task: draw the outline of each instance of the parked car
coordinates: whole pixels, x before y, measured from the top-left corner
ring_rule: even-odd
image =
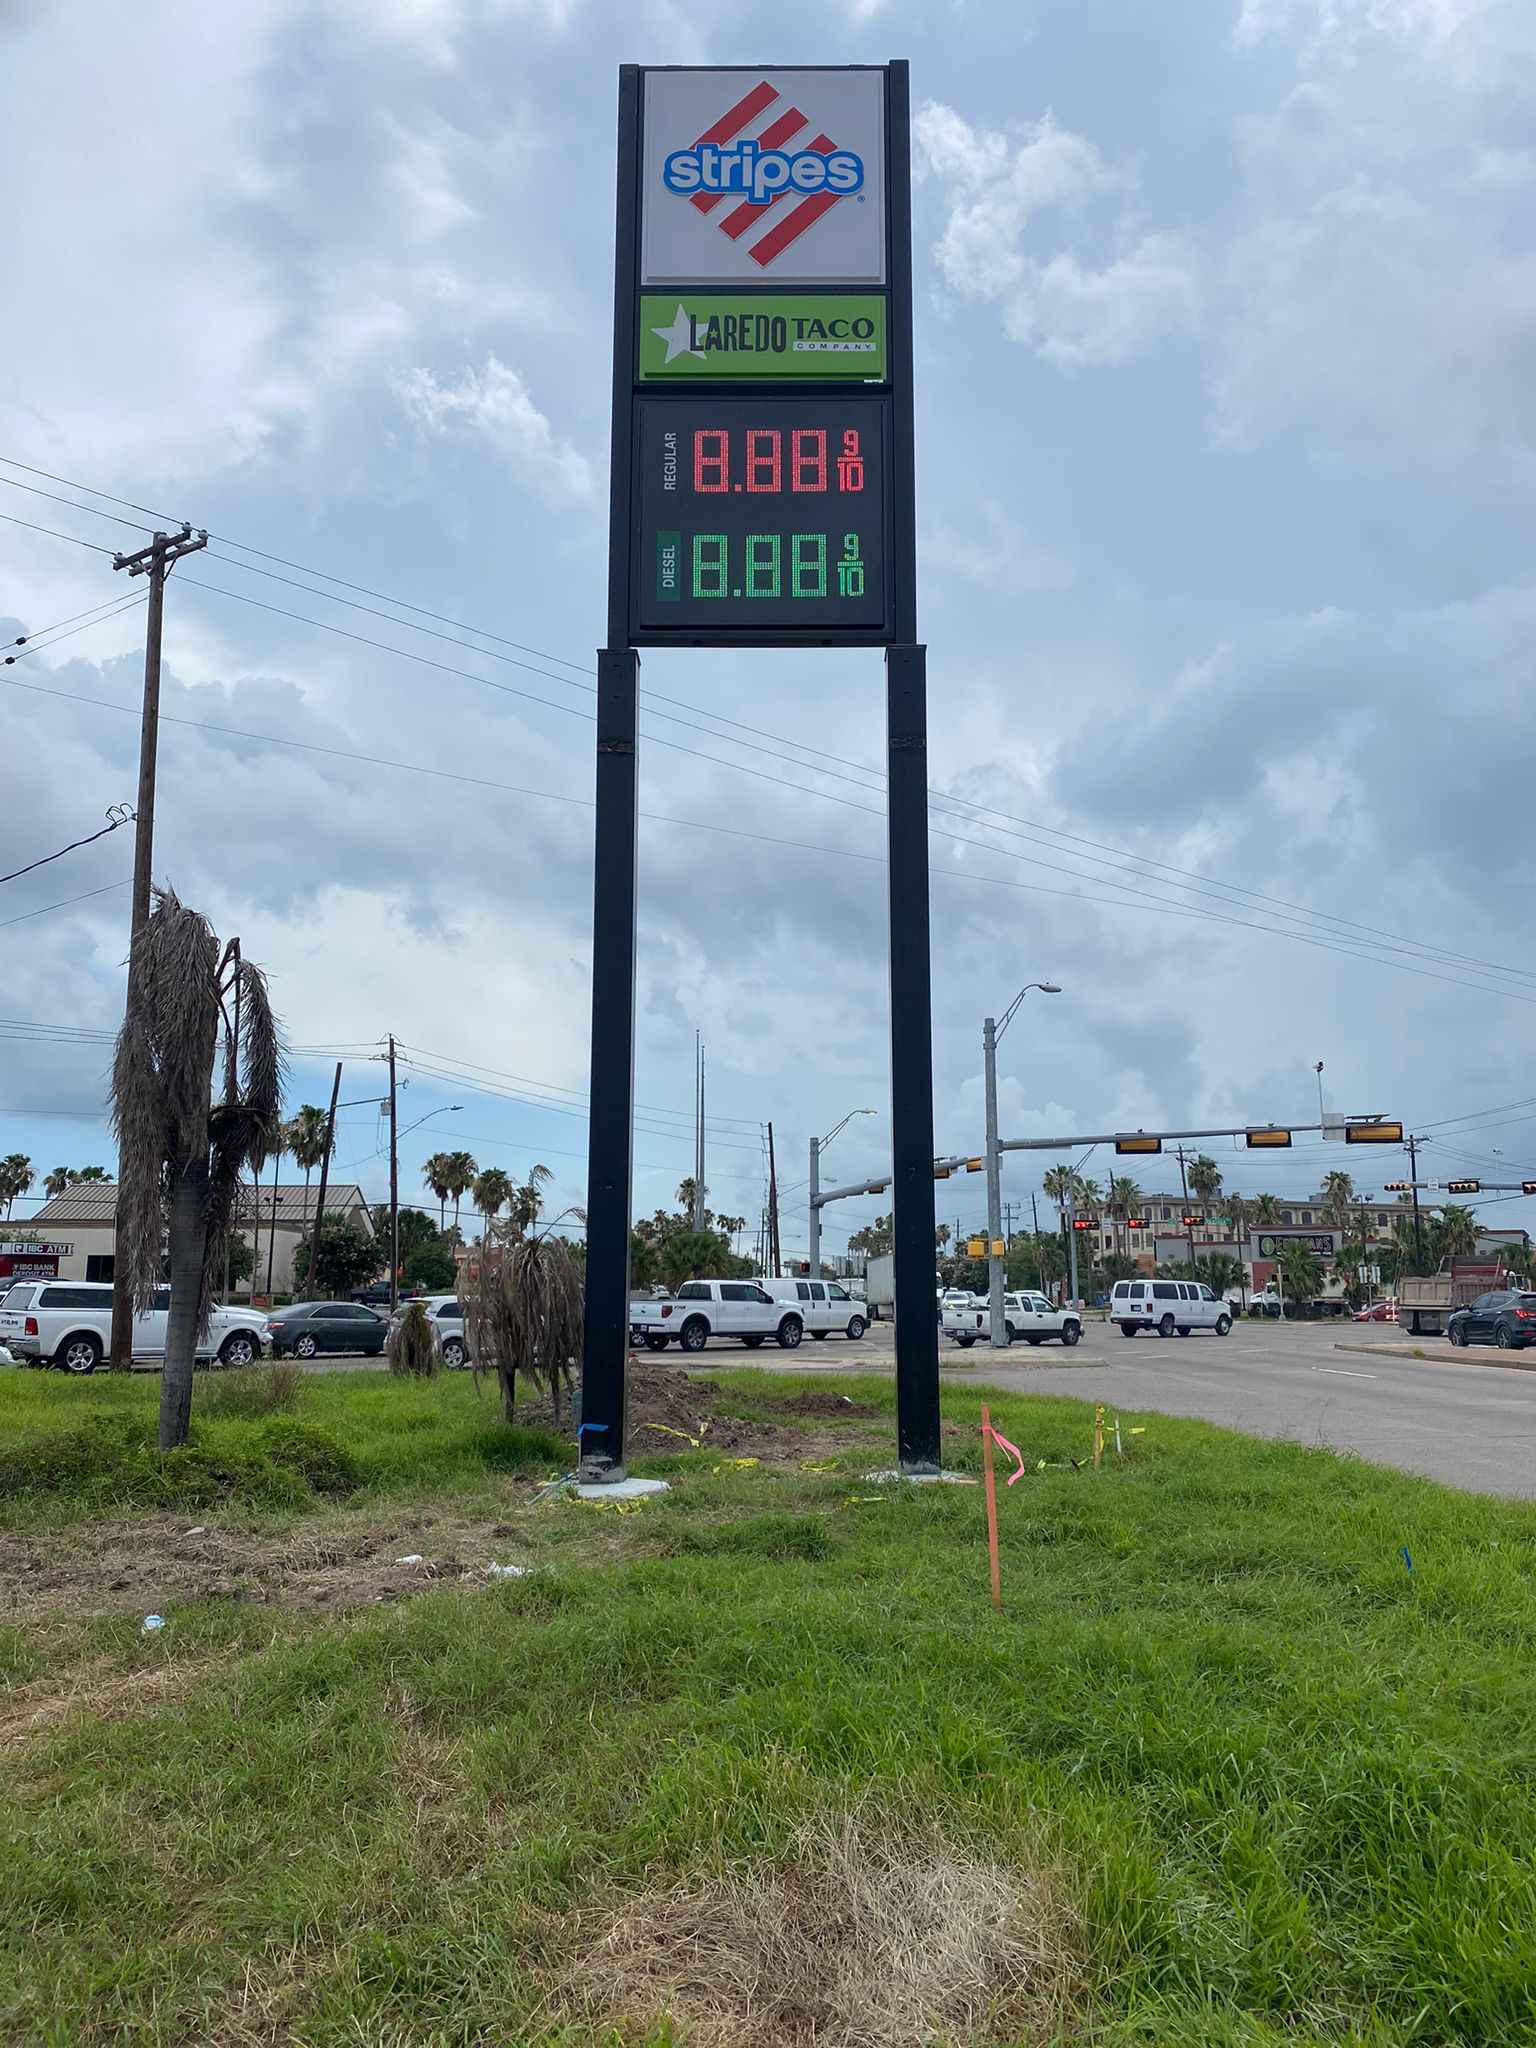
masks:
[[[1472,1302],[1454,1311],[1447,1322],[1447,1335],[1452,1345],[1463,1346],[1475,1343],[1492,1343],[1503,1349],[1522,1349],[1536,1341],[1536,1293],[1516,1290],[1494,1290],[1480,1295]]]
[[[805,1333],[817,1339],[824,1339],[830,1335],[841,1335],[851,1339],[861,1338],[867,1326],[866,1304],[856,1300],[841,1283],[804,1279],[766,1278],[756,1284],[775,1299],[798,1304],[804,1319]]]
[[[1005,1338],[1010,1345],[1020,1338],[1034,1346],[1049,1338],[1059,1339],[1066,1348],[1077,1345],[1083,1331],[1079,1311],[1054,1308],[1044,1295],[1031,1291],[1017,1291],[1004,1294]],[[952,1304],[943,1311],[942,1330],[963,1349],[990,1340],[990,1305]]]
[[[323,1353],[359,1353],[376,1357],[383,1352],[388,1326],[371,1308],[351,1302],[300,1302],[274,1311],[268,1320],[274,1356],[292,1355],[305,1360]]]
[[[1357,1322],[1398,1322],[1398,1304],[1394,1298],[1375,1302],[1361,1307],[1353,1313],[1353,1320]]]
[[[799,1303],[779,1302],[757,1281],[695,1280],[682,1283],[674,1300],[631,1304],[631,1342],[662,1351],[675,1339],[683,1351],[700,1352],[712,1336],[737,1339],[748,1348],[759,1348],[771,1335],[782,1349],[796,1348],[802,1341],[806,1324]]]
[[[56,1366],[80,1375],[94,1371],[107,1355],[111,1340],[113,1289],[112,1284],[51,1280],[12,1285],[0,1306],[0,1341],[23,1366]],[[195,1360],[199,1364],[245,1365],[259,1360],[267,1346],[267,1320],[261,1312],[217,1305],[210,1311],[210,1327],[196,1345]],[[135,1362],[163,1362],[171,1292],[165,1286],[155,1291],[151,1308],[134,1316],[132,1347]]]
[[[1160,1337],[1188,1336],[1195,1330],[1209,1330],[1224,1337],[1232,1328],[1232,1316],[1227,1303],[1203,1283],[1158,1279],[1117,1281],[1111,1296],[1107,1318],[1119,1325],[1122,1335],[1131,1338],[1143,1329],[1155,1329]]]
[[[445,1366],[456,1369],[468,1366],[471,1362],[465,1334],[465,1320],[462,1304],[456,1295],[418,1296],[416,1303],[424,1310]],[[404,1312],[403,1305],[389,1324],[390,1334],[398,1325]]]

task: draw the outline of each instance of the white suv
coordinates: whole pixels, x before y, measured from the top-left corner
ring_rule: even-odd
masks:
[[[776,1301],[758,1281],[694,1280],[681,1285],[674,1300],[630,1302],[631,1343],[642,1341],[651,1350],[664,1350],[674,1337],[684,1352],[701,1351],[712,1336],[735,1338],[754,1350],[772,1335],[781,1348],[797,1348],[804,1334],[805,1322],[799,1303]]]
[[[1141,1329],[1155,1329],[1160,1337],[1189,1336],[1193,1330],[1208,1330],[1225,1337],[1233,1325],[1229,1305],[1203,1283],[1165,1279],[1116,1281],[1107,1313],[1108,1320],[1118,1324],[1123,1336],[1132,1337]]]
[[[101,1364],[110,1347],[113,1294],[112,1284],[53,1280],[13,1285],[0,1304],[0,1341],[23,1366],[52,1365],[78,1374],[91,1373]],[[196,1361],[240,1366],[259,1361],[270,1344],[265,1315],[244,1309],[215,1306],[211,1312],[209,1331],[197,1343]],[[152,1309],[135,1315],[133,1326],[133,1360],[163,1362],[171,1290],[157,1288]]]

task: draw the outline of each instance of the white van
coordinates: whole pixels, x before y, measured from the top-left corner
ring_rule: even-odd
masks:
[[[801,1307],[806,1334],[819,1339],[835,1334],[858,1340],[864,1334],[868,1319],[866,1303],[852,1296],[846,1287],[835,1281],[781,1278],[763,1278],[757,1284],[776,1300],[795,1302]]]
[[[1116,1281],[1108,1309],[1108,1320],[1118,1324],[1124,1337],[1134,1337],[1140,1329],[1155,1329],[1160,1337],[1189,1336],[1193,1330],[1208,1330],[1225,1337],[1233,1325],[1229,1305],[1203,1283],[1166,1279]]]

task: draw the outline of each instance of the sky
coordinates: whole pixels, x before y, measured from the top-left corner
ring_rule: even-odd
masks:
[[[1526,763],[1535,744],[1536,13],[1518,0],[982,0],[680,5],[663,0],[259,0],[221,9],[0,0],[0,189],[25,196],[0,222],[0,640],[40,639],[0,674],[0,874],[95,832],[136,790],[143,589],[110,567],[169,515],[215,536],[168,587],[155,873],[265,968],[292,1050],[289,1103],[321,1102],[344,1059],[337,1173],[385,1195],[382,1041],[402,1042],[402,1198],[422,1200],[421,1159],[450,1144],[517,1174],[547,1163],[555,1209],[583,1202],[588,1073],[594,652],[604,634],[617,66],[912,62],[920,621],[929,654],[936,1143],[946,1152],[981,1144],[981,1020],[1037,979],[1001,1046],[1001,1125],[1010,1137],[1317,1120],[1319,1076],[1329,1111],[1389,1114],[1430,1135],[1424,1175],[1536,1178]],[[863,1107],[826,1155],[827,1182],[878,1174],[890,1145],[881,657],[878,651],[650,651],[643,656],[635,1210],[666,1205],[691,1167],[694,1031],[706,1041],[711,1205],[757,1225],[772,1121],[787,1252],[804,1245],[808,1139]],[[113,1161],[104,1081],[121,1008],[132,848],[124,828],[0,887],[0,1146],[49,1167]],[[1404,1159],[1307,1141],[1257,1159],[1211,1143],[1231,1185],[1302,1197],[1338,1164],[1374,1194]],[[941,1220],[981,1222],[980,1174],[939,1188]],[[1010,1156],[1004,1195],[1025,1206],[1049,1157]],[[885,1205],[865,1200],[827,1214],[828,1251]],[[1168,1158],[1134,1164],[1146,1191],[1178,1185]],[[1483,1207],[1536,1228],[1536,1202]]]

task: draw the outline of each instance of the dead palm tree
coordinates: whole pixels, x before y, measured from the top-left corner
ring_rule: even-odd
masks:
[[[241,958],[238,939],[222,949],[209,922],[166,890],[158,892],[140,940],[112,1070],[113,1121],[119,1145],[120,1204],[127,1269],[117,1275],[137,1309],[147,1309],[161,1280],[163,1247],[168,1245],[171,1296],[161,1386],[159,1441],[162,1449],[181,1445],[188,1436],[196,1342],[206,1325],[215,1277],[221,1273],[242,1167],[258,1171],[280,1124],[283,1049],[262,973]],[[213,1101],[214,1065],[223,1052],[223,1098]]]
[[[581,1269],[564,1240],[546,1233],[523,1235],[514,1216],[492,1227],[483,1257],[464,1273],[460,1286],[470,1350],[478,1370],[495,1371],[501,1387],[506,1421],[515,1421],[516,1378],[521,1371],[537,1387],[550,1389],[557,1428],[562,1418],[562,1389],[569,1386],[582,1343],[583,1309]]]

